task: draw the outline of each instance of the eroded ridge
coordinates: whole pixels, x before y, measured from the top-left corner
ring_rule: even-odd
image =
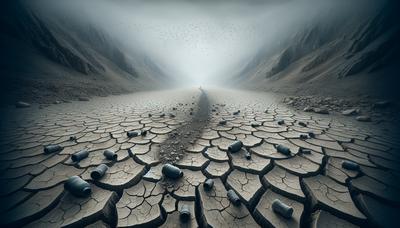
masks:
[[[0,182],[4,187],[0,188],[0,226],[9,227],[116,227],[198,227],[253,227],[257,226],[292,227],[391,227],[397,220],[399,208],[400,142],[395,129],[386,129],[384,135],[379,126],[368,123],[350,122],[331,116],[295,112],[279,104],[270,94],[240,91],[191,89],[187,90],[140,93],[53,106],[32,112],[15,114],[13,119],[1,131]],[[90,183],[93,192],[87,197],[76,197],[64,189],[63,185],[68,178],[76,175]],[[161,172],[163,163],[172,163],[183,171],[184,176],[176,180],[164,178]],[[272,202],[277,199],[292,207],[294,212],[289,220],[272,210]],[[100,164],[107,164],[108,170],[100,180],[93,180],[89,174]],[[88,150],[88,156],[79,162],[72,162],[71,155],[81,150]],[[238,206],[230,202],[227,196],[227,190],[234,190],[242,203]],[[58,144],[64,149],[53,153],[43,153],[43,145]],[[244,146],[237,152],[228,151],[228,146],[239,139]],[[107,149],[114,151],[118,155],[115,160],[106,159],[102,153]],[[214,187],[207,192],[202,185],[207,178],[214,179]],[[180,217],[182,207],[187,208],[190,215],[184,222]],[[343,168],[346,160],[358,164],[355,169]],[[127,131],[147,132],[135,137],[127,137]],[[288,148],[291,153],[284,153],[277,150],[278,145]]]

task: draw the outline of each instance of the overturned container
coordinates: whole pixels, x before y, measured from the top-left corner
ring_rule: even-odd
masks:
[[[306,154],[311,154],[311,150],[300,147],[298,151],[299,153]]]
[[[280,144],[276,146],[276,150],[280,153],[284,154],[285,155],[290,155],[291,153],[290,149],[287,147],[283,145]]]
[[[307,124],[301,121],[297,123],[299,124],[297,125],[303,126],[301,127],[306,127],[307,125]]]
[[[240,198],[239,197],[236,193],[236,192],[231,189],[229,191],[228,189],[227,196],[230,202],[232,202],[233,205],[238,206],[241,204]]]
[[[146,136],[148,132],[147,130],[141,130],[140,133],[141,136]]]
[[[357,163],[350,161],[346,160],[342,162],[342,166],[344,169],[356,171],[360,169],[359,163],[358,165]]]
[[[50,145],[48,145],[44,147],[44,153],[47,154],[59,152],[64,149],[62,148],[64,147],[59,146],[61,145],[52,144]]]
[[[100,164],[100,165],[95,168],[95,169],[91,171],[91,175],[90,173],[92,179],[97,180],[101,179],[105,174],[108,169],[108,166],[104,164]]]
[[[247,150],[245,150],[245,155],[244,155],[247,160],[250,160],[251,158],[251,153]]]
[[[279,199],[275,199],[272,204],[272,208],[274,212],[279,214],[284,217],[288,219],[291,218],[294,211],[294,209],[281,201]]]
[[[299,138],[303,140],[308,139],[308,135],[306,134],[300,134]]]
[[[111,160],[117,160],[118,156],[115,152],[109,149],[108,149],[104,151],[103,154],[106,158],[106,159]]]
[[[127,133],[127,137],[132,138],[132,137],[136,137],[140,135],[140,132],[136,131],[128,131]]]
[[[261,126],[261,124],[257,123],[251,123],[251,127],[255,128]]]
[[[228,151],[232,152],[233,153],[240,151],[241,147],[242,149],[243,143],[240,141],[236,141],[234,142],[230,145],[228,147]]]
[[[72,155],[71,158],[73,162],[78,162],[82,160],[87,157],[88,157],[89,153],[87,150],[82,150]]]
[[[179,212],[180,214],[180,220],[183,222],[188,222],[190,220],[191,216],[190,208],[189,205],[185,204],[183,205],[182,205]]]
[[[79,197],[86,197],[90,195],[91,193],[91,189],[90,184],[82,179],[78,176],[71,176],[64,184],[64,188],[72,194]]]
[[[162,173],[167,177],[173,179],[177,179],[182,177],[183,176],[183,172],[177,167],[170,164],[165,164],[162,168]]]
[[[209,191],[213,188],[214,184],[214,180],[212,179],[208,179],[203,183],[203,187],[205,191]]]

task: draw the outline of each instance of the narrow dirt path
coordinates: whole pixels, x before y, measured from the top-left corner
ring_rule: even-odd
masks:
[[[173,131],[169,134],[169,138],[163,142],[160,146],[160,159],[162,163],[174,163],[179,161],[185,154],[185,149],[197,139],[198,139],[203,130],[207,123],[210,117],[210,104],[206,92],[200,88],[201,92],[198,104],[197,110],[193,109],[190,114],[194,117],[190,121],[178,128]]]

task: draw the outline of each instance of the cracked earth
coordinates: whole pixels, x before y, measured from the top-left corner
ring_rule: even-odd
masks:
[[[145,92],[56,105],[40,109],[34,108],[2,111],[4,115],[0,140],[0,200],[0,227],[245,227],[391,227],[397,221],[400,205],[400,141],[396,127],[357,122],[337,116],[297,112],[281,104],[272,94],[218,89],[203,89],[193,88],[167,91]],[[77,197],[64,189],[64,183],[69,177],[77,175],[90,184],[92,191],[88,197]],[[176,180],[165,178],[161,171],[164,163],[171,163],[183,170],[184,176]],[[276,198],[294,209],[291,219],[284,218],[272,209],[272,203]],[[106,164],[108,169],[103,177],[97,180],[91,179],[90,172],[101,164]],[[84,149],[89,152],[89,156],[75,163],[71,159],[71,155]],[[228,200],[227,191],[231,189],[239,196],[241,203],[238,207]],[[63,147],[61,151],[47,154],[43,152],[43,147],[50,144],[57,144]],[[234,154],[228,150],[229,145],[239,139],[243,144],[242,149]],[[359,164],[359,169],[353,170],[342,168],[343,161],[351,161]],[[119,156],[114,160],[107,160],[102,153],[107,149],[114,151]],[[179,218],[181,208],[186,206],[191,214],[186,222]],[[207,179],[214,179],[214,187],[206,192],[202,183]],[[126,136],[128,131],[146,131],[147,134],[131,137]],[[277,151],[276,145],[283,145],[291,150],[287,155]],[[315,137],[300,138],[311,131]],[[249,152],[251,159],[245,158]]]

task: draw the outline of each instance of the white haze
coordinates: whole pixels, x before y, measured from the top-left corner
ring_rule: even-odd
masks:
[[[314,0],[260,1],[174,1],[135,0],[129,1],[85,0],[66,0],[62,1],[46,0],[33,0],[34,5],[44,13],[48,13],[49,18],[59,18],[81,24],[92,24],[100,28],[124,45],[126,52],[141,53],[163,68],[166,74],[176,79],[183,84],[212,84],[219,83],[240,71],[249,60],[262,48],[271,48],[290,35],[312,21],[345,17],[350,14],[361,14],[368,9],[364,6],[372,4],[373,0]]]

